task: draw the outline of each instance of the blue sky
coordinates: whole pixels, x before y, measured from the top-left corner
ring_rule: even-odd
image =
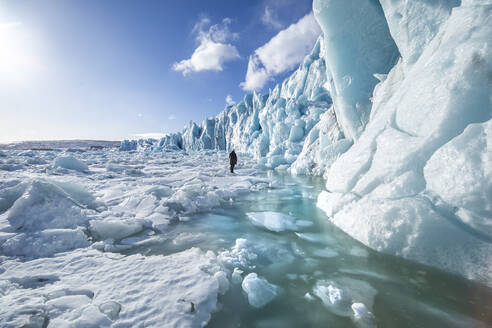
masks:
[[[200,122],[208,116],[216,115],[224,108],[227,96],[237,103],[247,91],[255,89],[264,92],[287,76],[309,50],[319,32],[311,14],[312,0],[229,0],[225,1],[187,0],[176,1],[158,0],[139,1],[135,0],[0,0],[0,142],[19,140],[73,139],[78,138],[118,140],[135,134],[178,131],[190,120]]]

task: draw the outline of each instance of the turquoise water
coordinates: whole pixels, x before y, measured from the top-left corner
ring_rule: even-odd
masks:
[[[367,326],[392,327],[492,327],[492,289],[431,268],[390,256],[378,254],[365,247],[331,224],[324,213],[316,207],[316,199],[324,184],[323,179],[311,177],[294,177],[287,174],[268,173],[275,181],[270,189],[241,196],[219,209],[185,218],[186,222],[172,224],[159,243],[135,248],[130,251],[146,254],[169,254],[193,247],[198,247],[205,251],[211,250],[218,254],[229,251],[239,237],[248,240],[258,257],[250,262],[243,275],[254,272],[278,287],[279,293],[273,301],[258,309],[250,306],[240,284],[232,285],[227,293],[219,297],[219,309],[213,316],[207,327],[348,327]],[[313,288],[322,281],[334,282],[346,292],[355,293],[373,314],[374,320],[370,322],[358,322],[326,305],[313,294]],[[310,221],[312,225],[300,228],[299,235],[292,231],[272,232],[252,224],[245,213],[271,211],[287,214],[302,220]],[[314,296],[310,301],[305,296],[306,292]]]

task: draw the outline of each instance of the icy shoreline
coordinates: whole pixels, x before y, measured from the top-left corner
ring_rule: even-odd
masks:
[[[466,282],[404,262],[388,265],[383,258],[371,262],[372,253],[329,223],[322,211],[316,208],[316,198],[323,185],[321,179],[293,176],[287,173],[266,172],[254,167],[255,161],[241,154],[236,176],[228,173],[227,154],[211,152],[125,152],[107,150],[75,153],[34,152],[33,156],[11,151],[3,158],[21,169],[0,172],[1,182],[0,285],[0,326],[14,327],[30,324],[35,327],[85,326],[110,327],[154,326],[159,327],[204,327],[209,321],[211,327],[220,327],[233,322],[261,324],[263,313],[270,313],[273,326],[295,327],[297,320],[308,323],[333,322],[336,327],[354,323],[368,328],[387,315],[384,309],[395,301],[385,293],[400,295],[396,302],[405,304],[414,297],[413,292],[400,294],[399,290],[437,289],[433,274],[453,284],[458,283],[458,289],[447,288],[442,292],[458,300],[451,307],[411,306],[428,320],[457,327],[466,323],[479,323],[484,319],[467,310],[460,288],[469,289]],[[78,171],[73,159],[55,168],[56,159],[68,156],[88,166],[88,170]],[[399,318],[404,318],[406,305],[397,310]],[[432,293],[434,299],[442,299],[441,293]],[[302,315],[292,308],[302,309]],[[485,288],[482,295],[490,295]],[[370,263],[381,263],[374,268]]]
[[[323,31],[317,43],[295,72],[266,95],[255,93],[246,95],[242,102],[225,108],[221,113],[199,124],[191,123],[180,132],[168,135],[160,140],[142,140],[122,143],[122,149],[235,149],[252,155],[262,167],[284,169],[296,174],[322,175],[326,180],[326,189],[318,199],[319,208],[325,210],[331,221],[354,238],[375,250],[417,261],[492,286],[492,151],[492,86],[490,79],[492,68],[492,2],[488,0],[449,0],[381,1],[363,0],[349,4],[344,0],[314,0],[313,7],[315,16]]]
[[[133,153],[114,150],[86,150],[61,152],[8,150],[4,152],[0,174],[0,253],[2,257],[0,272],[2,303],[0,321],[2,326],[17,326],[30,323],[34,326],[98,326],[129,327],[143,324],[164,327],[187,326],[205,326],[215,308],[222,278],[222,270],[213,253],[204,253],[197,249],[190,249],[166,256],[122,256],[117,253],[134,246],[161,242],[170,224],[185,224],[190,215],[209,210],[233,199],[243,193],[267,188],[270,181],[257,176],[261,173],[249,157],[242,156],[236,175],[229,174],[227,154],[207,152],[186,153],[182,152],[147,152]]]

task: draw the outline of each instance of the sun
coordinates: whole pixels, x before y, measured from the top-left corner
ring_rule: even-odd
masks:
[[[45,70],[39,59],[39,54],[36,52],[27,29],[19,22],[11,22],[7,23],[0,23],[0,79],[5,82],[20,82],[30,78],[33,74],[41,72]]]

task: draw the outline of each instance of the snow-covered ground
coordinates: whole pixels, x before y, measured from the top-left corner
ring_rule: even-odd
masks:
[[[95,150],[74,148],[63,151],[39,151],[5,150],[0,159],[0,291],[2,298],[0,309],[0,326],[5,327],[18,327],[29,323],[33,326],[68,327],[106,326],[125,327],[149,326],[164,327],[193,327],[206,325],[216,307],[217,295],[224,280],[222,270],[213,253],[191,248],[166,256],[124,256],[114,253],[139,245],[157,243],[163,239],[170,224],[186,224],[189,215],[205,211],[232,200],[240,194],[268,187],[269,180],[257,176],[260,172],[250,158],[242,157],[234,175],[229,173],[227,154],[222,153],[200,152],[189,154],[182,152],[121,152],[115,149]]]
[[[227,153],[211,151],[153,151],[146,147],[139,151],[89,150],[83,148],[60,151],[38,151],[6,150],[1,158],[0,187],[0,327],[193,327],[226,327],[230,326],[273,327],[324,326],[328,321],[333,327],[390,325],[396,320],[408,326],[485,327],[490,305],[479,300],[491,297],[492,291],[464,280],[412,263],[377,254],[337,229],[316,206],[317,197],[324,184],[321,178],[295,177],[285,172],[265,171],[251,158],[239,153],[239,164],[234,175],[229,173]],[[424,296],[415,297],[415,290],[421,291]]]

